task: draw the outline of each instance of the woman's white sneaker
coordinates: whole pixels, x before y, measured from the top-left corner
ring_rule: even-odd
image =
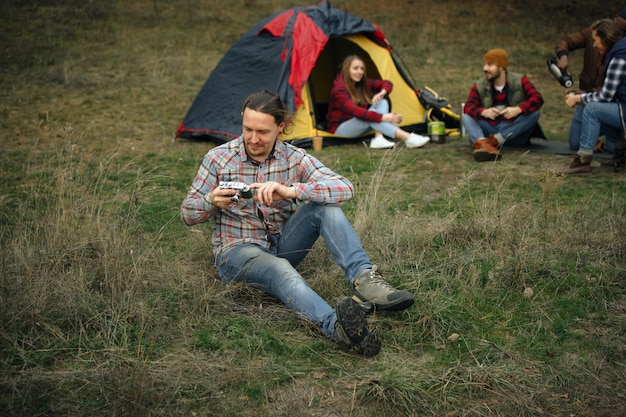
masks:
[[[395,142],[390,141],[385,138],[381,135],[376,135],[370,142],[369,148],[374,149],[386,149],[391,148],[395,146]]]
[[[431,137],[419,135],[415,133],[411,133],[408,137],[405,142],[405,146],[409,148],[418,148],[423,146],[429,142]]]

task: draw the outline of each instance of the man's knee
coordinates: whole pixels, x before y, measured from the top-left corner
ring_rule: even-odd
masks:
[[[257,245],[253,245],[240,245],[227,250],[217,258],[217,262],[218,272],[220,277],[223,282],[228,283],[236,282],[244,280],[248,269],[253,262],[266,253],[262,248]]]
[[[330,206],[318,205],[318,209],[320,213],[320,217],[325,221],[334,222],[339,222],[348,221],[341,207],[334,206]]]

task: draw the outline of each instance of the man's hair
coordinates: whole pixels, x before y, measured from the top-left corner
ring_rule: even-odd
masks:
[[[266,90],[259,90],[249,95],[244,102],[242,109],[242,115],[245,108],[273,116],[276,124],[279,125],[284,122],[286,126],[290,125],[292,115],[287,106],[282,101],[278,95]]]
[[[362,58],[357,55],[348,55],[343,61],[340,68],[344,83],[352,101],[358,105],[364,105],[371,104],[371,100],[373,95],[369,87],[367,74],[367,70],[365,62]],[[353,61],[360,60],[364,65],[364,72],[362,80],[356,84],[352,82],[350,74],[350,68]]]
[[[600,19],[595,22],[591,25],[591,29],[595,32],[596,36],[600,38],[606,49],[609,50],[623,37],[623,33],[621,27],[612,19]]]

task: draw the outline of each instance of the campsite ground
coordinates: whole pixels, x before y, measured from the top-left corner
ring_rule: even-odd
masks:
[[[355,183],[357,197],[345,207],[370,254],[392,283],[415,292],[417,305],[402,313],[372,315],[372,326],[384,342],[382,354],[368,361],[338,348],[269,297],[247,288],[220,284],[213,267],[207,228],[182,226],[178,217],[178,207],[204,153],[213,144],[171,140],[176,128],[212,68],[240,34],[263,17],[298,3],[281,0],[192,1],[6,1],[0,5],[0,151],[2,188],[0,194],[0,322],[0,414],[15,416],[430,416],[626,416],[626,175],[596,166],[591,176],[567,178],[556,175],[570,157],[510,150],[498,164],[476,164],[459,138],[421,149],[372,152],[358,144],[325,148],[314,155]],[[411,0],[370,1],[340,0],[333,5],[378,24],[412,72],[418,87],[429,85],[456,104],[464,100],[473,81],[481,76],[481,56],[490,47],[505,47],[511,55],[511,69],[526,72],[545,98],[541,123],[550,140],[565,140],[571,111],[563,103],[563,91],[547,72],[545,61],[561,33],[576,30],[597,17],[612,15],[620,6],[617,1],[601,2],[518,0],[503,2]],[[303,264],[302,273],[325,298],[333,300],[349,291],[322,244]]]

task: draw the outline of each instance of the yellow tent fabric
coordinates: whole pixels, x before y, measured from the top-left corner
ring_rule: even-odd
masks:
[[[395,87],[389,97],[393,112],[403,114],[403,121],[400,126],[404,127],[423,123],[425,110],[417,97],[417,93],[409,80],[405,79],[393,58],[391,51],[377,44],[362,34],[357,34],[330,40],[319,58],[308,82],[303,86],[302,93],[303,104],[295,112],[292,127],[288,135],[283,136],[281,140],[306,143],[315,136],[340,139],[340,137],[325,130],[324,118],[333,81],[341,63],[346,56],[353,54],[359,55],[365,60],[370,78],[386,79],[392,82]]]

